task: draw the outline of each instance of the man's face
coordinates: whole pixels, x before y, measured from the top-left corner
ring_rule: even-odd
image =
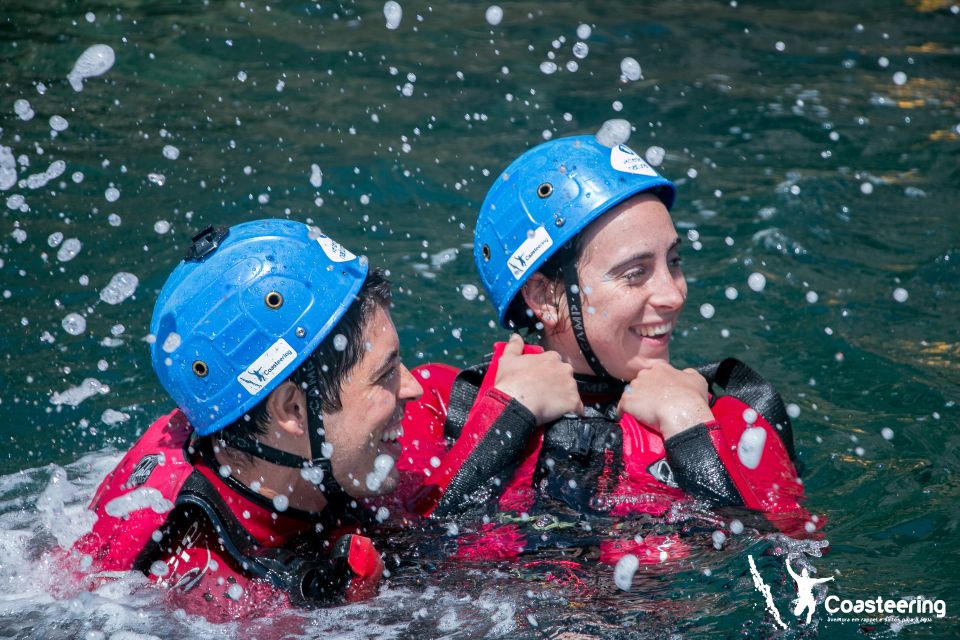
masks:
[[[423,389],[401,362],[399,356],[399,339],[388,310],[378,305],[363,329],[364,355],[344,380],[340,396],[342,410],[324,416],[325,439],[333,447],[331,461],[335,478],[350,496],[358,498],[389,493],[397,487],[398,474],[394,464],[400,455],[401,448],[397,439],[402,432],[401,423],[406,401],[418,398]]]

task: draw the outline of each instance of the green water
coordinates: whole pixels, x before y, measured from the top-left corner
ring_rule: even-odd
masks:
[[[948,617],[896,631],[881,623],[868,637],[947,637],[958,634],[960,494],[960,301],[960,14],[949,1],[731,2],[503,2],[504,20],[493,27],[483,17],[489,4],[404,2],[400,28],[385,29],[382,2],[58,2],[4,0],[0,17],[0,143],[30,163],[16,168],[21,181],[62,159],[67,170],[42,188],[12,187],[0,193],[0,439],[0,474],[13,485],[21,469],[67,464],[88,453],[123,450],[169,404],[151,372],[145,339],[154,297],[196,229],[274,215],[309,221],[390,272],[399,292],[394,312],[407,362],[473,362],[499,337],[489,303],[461,295],[463,284],[480,285],[471,261],[472,224],[487,187],[513,157],[548,136],[592,133],[608,118],[626,118],[636,127],[629,144],[641,153],[656,145],[666,151],[661,171],[679,184],[676,224],[686,233],[685,267],[690,283],[688,310],[672,353],[681,365],[733,355],[760,369],[802,412],[795,425],[811,509],[826,515],[830,551],[814,563],[821,575],[836,575],[829,592],[850,598],[916,596],[945,599]],[[652,575],[627,595],[610,588],[610,571],[596,573],[605,595],[580,601],[561,590],[541,602],[528,599],[529,581],[510,582],[511,568],[473,568],[454,579],[395,577],[397,586],[476,594],[491,580],[501,580],[512,628],[478,605],[445,632],[440,607],[419,616],[416,594],[393,611],[389,593],[359,611],[388,635],[546,635],[564,627],[609,636],[766,637],[777,634],[750,579],[746,557],[777,546],[767,539],[743,537],[718,553],[708,546],[672,575]],[[817,627],[801,629],[787,609],[792,592],[780,560],[767,556],[759,566],[795,636],[858,637],[858,624],[828,622],[821,605]],[[65,80],[79,54],[97,42],[116,50],[115,66],[76,93]],[[112,306],[98,294],[120,271],[140,280],[134,296]],[[103,390],[72,407],[50,400],[89,377]],[[16,491],[26,528],[42,482]],[[0,620],[57,618],[40,603],[31,614],[0,608]],[[56,232],[83,245],[69,262],[57,258]],[[629,55],[641,63],[643,79],[621,82],[620,61]],[[580,24],[591,25],[586,58],[572,55]],[[85,317],[85,331],[71,336],[62,323],[71,312]],[[15,99],[27,99],[35,115],[26,121],[13,110]],[[746,283],[751,273],[764,273],[767,287],[756,293]],[[65,117],[69,127],[51,137],[50,117]],[[310,182],[312,163],[323,170],[320,188]],[[177,147],[179,158],[165,158],[164,145]],[[542,62],[554,62],[560,70],[544,74]]]

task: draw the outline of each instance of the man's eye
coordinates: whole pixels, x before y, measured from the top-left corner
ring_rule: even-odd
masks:
[[[637,268],[638,269],[632,269],[624,273],[623,276],[627,281],[633,281],[641,279],[645,274],[645,270]]]
[[[681,258],[679,255],[674,257],[669,260],[669,263],[671,267],[678,267],[682,265],[683,261],[682,256]]]

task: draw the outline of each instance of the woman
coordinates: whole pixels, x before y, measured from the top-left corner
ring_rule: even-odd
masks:
[[[780,398],[768,384],[739,362],[730,360],[696,369],[678,370],[669,364],[669,343],[688,294],[679,256],[680,242],[669,215],[676,188],[625,145],[604,146],[590,135],[553,140],[526,152],[504,171],[486,195],[475,230],[474,256],[484,285],[504,328],[530,329],[544,348],[572,366],[585,410],[548,423],[531,416],[506,422],[499,414],[486,417],[490,467],[500,466],[502,484],[493,487],[502,510],[528,512],[538,503],[549,503],[554,510],[622,515],[632,513],[664,514],[675,503],[693,498],[715,506],[743,507],[763,514],[779,528],[796,533],[812,527],[798,502],[804,493],[794,465],[791,428]],[[474,403],[522,358],[540,347],[524,347],[515,335],[507,345],[499,345],[490,363],[458,373],[427,377],[424,397],[408,411],[409,422],[426,423],[425,414],[434,415],[448,437],[459,435],[461,425],[478,423]],[[449,474],[440,469],[433,481],[439,491],[451,484],[478,486],[485,474],[470,478],[464,466]],[[441,500],[425,500],[420,512],[448,513],[463,507]],[[710,395],[707,378],[725,388],[727,396]],[[413,455],[406,459],[415,468],[421,461]]]

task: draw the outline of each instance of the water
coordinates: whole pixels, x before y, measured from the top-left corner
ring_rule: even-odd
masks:
[[[212,637],[339,634],[349,637],[537,637],[565,629],[605,637],[805,637],[948,637],[960,633],[957,559],[960,392],[960,275],[958,53],[958,8],[948,0],[842,1],[811,7],[788,2],[580,3],[401,3],[386,16],[384,3],[136,2],[85,7],[6,1],[0,24],[0,374],[3,449],[0,458],[0,635],[7,637]],[[778,553],[793,549],[750,528],[714,547],[714,526],[689,526],[694,553],[635,571],[629,594],[617,588],[613,567],[597,564],[588,548],[578,570],[440,561],[426,551],[393,571],[381,595],[371,603],[225,627],[167,612],[159,595],[135,577],[90,594],[64,591],[43,553],[83,531],[83,506],[104,474],[152,419],[170,407],[150,369],[146,338],[155,295],[195,229],[274,215],[308,221],[390,271],[398,292],[394,314],[408,362],[473,362],[500,334],[472,266],[470,246],[475,212],[496,175],[521,149],[550,137],[593,132],[611,118],[632,123],[629,144],[679,184],[676,221],[684,237],[691,298],[673,354],[680,365],[734,354],[762,371],[800,411],[795,424],[811,507],[826,517],[827,554],[809,558],[819,575],[835,575],[826,592],[848,598],[924,596],[947,602],[947,618],[905,627],[829,622],[821,604],[811,628],[801,628],[787,608],[795,592]],[[74,74],[82,93],[67,82],[76,62],[93,45],[108,45],[116,58],[100,75]],[[746,556],[752,556],[790,630],[779,631],[754,585]],[[548,577],[569,570],[580,578],[563,587]],[[398,533],[397,550],[413,543]]]

